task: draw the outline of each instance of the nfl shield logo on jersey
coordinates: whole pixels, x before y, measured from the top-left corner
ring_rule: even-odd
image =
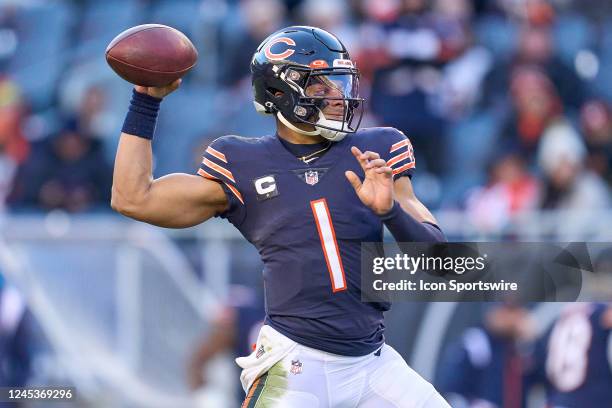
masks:
[[[314,170],[310,170],[305,173],[305,182],[311,186],[317,184],[319,180],[318,173],[318,172]]]
[[[292,172],[308,185],[313,186],[319,183],[323,177],[329,169],[327,168],[310,168],[306,169],[302,169],[292,170]]]
[[[295,375],[300,374],[301,374],[303,369],[302,367],[302,363],[298,360],[292,360],[291,363],[291,367],[290,372]]]

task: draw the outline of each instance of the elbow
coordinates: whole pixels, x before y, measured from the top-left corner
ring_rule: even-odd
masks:
[[[137,211],[138,205],[135,204],[134,201],[126,199],[126,197],[118,191],[118,189],[113,185],[110,204],[111,208],[115,211],[123,215],[128,217],[133,218],[137,216]]]
[[[123,214],[124,214],[124,208],[125,206],[119,200],[114,197],[116,196],[112,196],[111,199],[110,203],[110,207],[116,212]]]
[[[120,210],[121,206],[120,201],[116,192],[116,188],[113,184],[111,191],[110,207],[115,211],[117,212],[121,212]]]
[[[126,215],[127,209],[127,205],[113,192],[112,196],[111,197],[110,205],[113,210],[121,214]]]

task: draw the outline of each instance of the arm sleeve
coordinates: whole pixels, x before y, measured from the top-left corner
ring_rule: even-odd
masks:
[[[235,172],[232,171],[236,164],[232,162],[230,150],[231,150],[222,138],[218,138],[209,144],[204,151],[201,164],[196,173],[200,176],[219,183],[223,189],[227,197],[229,203],[229,207],[227,211],[216,216],[226,218],[235,225],[241,224],[246,214],[244,199],[239,189],[239,184]]]
[[[427,222],[419,222],[401,208],[399,203],[395,201],[391,210],[386,214],[380,217],[381,220],[397,242],[447,242],[445,235],[437,225]]]
[[[411,178],[416,164],[412,145],[409,139],[400,131],[394,128],[388,128],[388,137],[386,141],[386,149],[385,151],[387,163],[393,170],[393,178],[396,180],[401,177],[407,176]]]

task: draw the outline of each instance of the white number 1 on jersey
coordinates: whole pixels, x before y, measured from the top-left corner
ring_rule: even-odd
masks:
[[[347,289],[344,271],[342,261],[340,257],[339,249],[334,230],[329,209],[326,201],[323,197],[322,199],[314,200],[310,202],[317,228],[326,262],[330,276],[333,292],[343,291]]]

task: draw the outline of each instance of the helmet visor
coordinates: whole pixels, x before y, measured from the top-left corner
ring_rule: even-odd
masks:
[[[360,100],[358,94],[358,79],[356,75],[352,73],[312,73],[308,78],[304,87],[304,95],[314,100],[315,104],[327,119],[339,121],[346,121],[350,115],[355,104]]]
[[[332,98],[338,98],[347,99],[358,98],[358,80],[355,74],[349,73],[342,73],[322,74],[312,73],[308,78],[304,88],[305,97]]]

